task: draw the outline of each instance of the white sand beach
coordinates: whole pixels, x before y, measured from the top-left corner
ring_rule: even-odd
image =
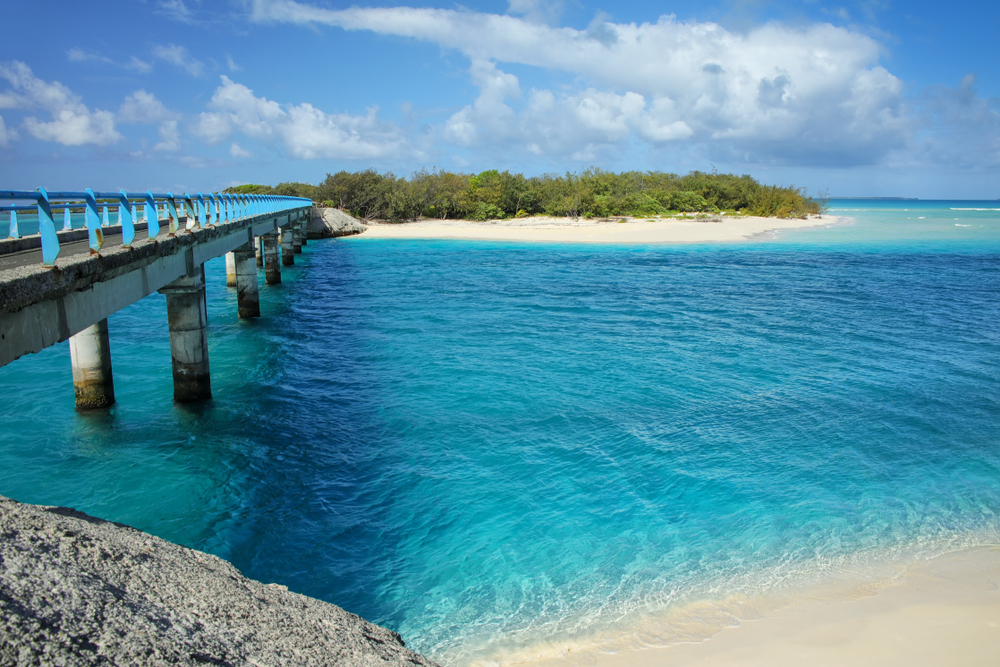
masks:
[[[965,667],[997,665],[1000,660],[1000,547],[982,547],[944,555],[929,561],[909,565],[888,585],[857,589],[848,594],[805,592],[801,600],[753,620],[740,620],[737,625],[722,630],[705,641],[654,648],[621,651],[613,654],[595,652],[567,653],[560,657],[519,663],[540,667],[563,667],[586,664],[601,667],[651,667],[664,665],[694,667],[737,665],[744,667],[836,667],[901,666],[912,667],[958,665]]]
[[[808,219],[785,219],[754,217],[716,217],[705,220],[660,218],[656,219],[617,218],[610,220],[571,218],[536,217],[481,222],[465,220],[424,220],[406,223],[372,223],[361,236],[367,238],[451,239],[572,243],[680,243],[735,242],[774,231],[841,224],[842,218],[828,216],[813,216]]]

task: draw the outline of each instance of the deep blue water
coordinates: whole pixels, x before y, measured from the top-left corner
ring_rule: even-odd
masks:
[[[110,318],[118,406],[108,415],[75,413],[66,343],[0,368],[5,424],[0,437],[0,493],[25,502],[68,505],[227,558],[249,576],[330,601],[401,632],[411,647],[451,665],[497,660],[540,642],[613,644],[643,619],[735,595],[751,598],[895,558],[922,557],[963,546],[1000,542],[1000,214],[929,207],[912,216],[900,206],[854,212],[854,225],[782,234],[777,241],[711,246],[609,246],[342,239],[310,243],[278,288],[262,287],[262,320],[240,322],[220,259],[208,265],[210,345],[215,400],[199,408],[173,405],[164,300],[156,294]],[[670,628],[644,641],[671,641]]]

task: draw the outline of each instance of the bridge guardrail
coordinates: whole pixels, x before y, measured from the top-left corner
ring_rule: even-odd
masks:
[[[111,226],[108,207],[117,205],[117,223],[122,229],[122,245],[130,247],[135,238],[135,223],[139,221],[139,206],[142,206],[142,222],[146,222],[148,238],[154,239],[166,228],[169,236],[181,231],[181,218],[185,218],[185,229],[194,229],[311,205],[311,199],[287,196],[216,193],[186,193],[180,194],[143,192],[96,192],[89,188],[80,192],[46,191],[43,187],[33,191],[0,191],[0,200],[31,201],[36,203],[0,206],[0,214],[10,213],[9,238],[20,238],[17,212],[37,211],[44,267],[53,267],[60,250],[53,210],[63,209],[62,230],[71,230],[71,210],[83,210],[85,226],[88,231],[88,243],[92,253],[98,253],[105,242],[103,228]]]

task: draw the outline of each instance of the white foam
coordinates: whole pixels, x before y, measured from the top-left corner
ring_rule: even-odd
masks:
[[[958,227],[970,227],[973,225],[955,223],[955,226]]]
[[[954,207],[950,210],[957,211],[1000,211],[1000,208],[954,208]]]

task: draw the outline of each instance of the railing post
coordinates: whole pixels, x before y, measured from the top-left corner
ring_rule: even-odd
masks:
[[[130,247],[135,237],[134,221],[135,209],[130,207],[127,195],[125,191],[121,189],[120,193],[118,211],[118,221],[122,228],[122,243],[124,247]]]
[[[173,236],[177,234],[180,228],[179,219],[175,198],[172,192],[168,192],[165,207],[169,220],[168,231],[168,235]]]
[[[178,403],[212,398],[206,327],[207,323],[206,296],[203,265],[194,268],[193,273],[181,277],[159,290],[166,295],[174,386],[174,398]]]
[[[48,195],[44,188],[37,188],[39,195],[37,202],[39,229],[42,247],[43,266],[52,267],[60,251],[60,246],[53,219]]]
[[[107,318],[70,337],[69,342],[76,406],[79,409],[105,408],[115,403],[113,376]]]
[[[260,309],[257,270],[253,246],[250,242],[233,251],[236,275],[235,275],[238,305],[238,317],[243,318],[252,318],[260,316]]]
[[[85,222],[88,229],[88,237],[91,254],[98,254],[103,245],[104,239],[100,219],[98,215],[96,199],[95,195],[92,189],[88,188],[85,191]]]
[[[151,192],[147,190],[144,208],[144,212],[147,223],[147,235],[150,240],[157,237],[160,232],[160,228],[158,220],[158,212],[155,200]]]

